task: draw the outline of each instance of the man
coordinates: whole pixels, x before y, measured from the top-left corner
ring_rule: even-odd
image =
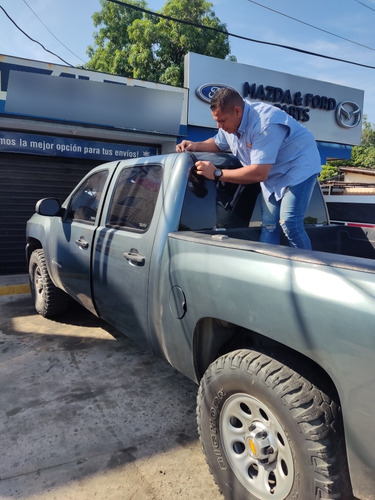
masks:
[[[281,228],[292,247],[311,249],[311,243],[303,224],[304,218],[321,166],[320,156],[313,136],[309,131],[281,109],[264,103],[252,103],[245,101],[237,91],[229,88],[222,88],[214,94],[210,107],[219,130],[215,136],[205,141],[195,142],[185,140],[176,146],[177,152],[188,151],[217,152],[230,150],[239,160],[243,166],[235,170],[218,170],[210,161],[200,161],[196,163],[197,173],[209,179],[219,179],[224,182],[239,184],[250,184],[260,182],[262,191],[262,225],[260,241],[279,245]]]

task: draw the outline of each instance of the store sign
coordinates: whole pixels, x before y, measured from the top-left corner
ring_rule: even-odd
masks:
[[[243,97],[250,100],[268,102],[278,107],[286,112],[299,122],[306,122],[310,120],[310,109],[318,109],[324,111],[336,111],[336,120],[339,125],[346,128],[353,128],[360,125],[362,116],[361,110],[359,104],[348,101],[344,102],[338,104],[335,98],[322,95],[316,95],[309,93],[304,94],[300,91],[292,93],[290,89],[285,90],[279,87],[272,86],[245,82],[243,85]],[[229,86],[224,84],[203,84],[196,91],[197,96],[205,102],[210,103],[215,93],[222,88],[229,88]]]
[[[216,91],[223,87],[230,87],[236,89],[246,100],[266,102],[281,108],[311,131],[317,141],[354,145],[360,144],[364,94],[362,90],[350,88],[325,82],[236,63],[191,53],[186,56],[185,65],[188,69],[185,84],[191,90],[189,102],[189,125],[217,128],[207,105]]]
[[[268,102],[282,109],[298,121],[305,122],[310,121],[310,109],[319,109],[323,111],[332,111],[336,109],[336,99],[330,96],[315,94],[308,92],[304,93],[299,90],[293,92],[289,89],[283,89],[275,86],[252,83],[245,82],[243,86],[243,96],[252,100],[259,101]]]
[[[22,133],[10,131],[0,131],[0,152],[16,153],[51,156],[111,161],[144,157],[152,156],[157,154],[157,148],[152,146],[143,146],[104,142],[93,141],[71,138]]]
[[[0,55],[0,112],[9,115],[91,125],[158,134],[178,136],[187,123],[187,89],[180,88],[91,71],[26,60]]]

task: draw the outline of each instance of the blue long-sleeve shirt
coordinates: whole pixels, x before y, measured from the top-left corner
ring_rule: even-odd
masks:
[[[263,193],[268,199],[273,192],[277,200],[282,197],[287,187],[297,185],[313,175],[321,172],[321,161],[318,149],[312,133],[285,112],[274,106],[262,103],[252,103],[245,101],[242,120],[237,132],[232,134],[220,129],[214,138],[217,147],[222,151],[230,150],[239,160],[242,165],[259,164],[272,164],[268,177],[261,185]]]

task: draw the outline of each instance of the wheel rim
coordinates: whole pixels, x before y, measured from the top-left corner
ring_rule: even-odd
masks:
[[[44,300],[44,284],[42,274],[40,269],[39,266],[35,266],[34,271],[33,283],[34,287],[35,297],[35,306],[37,310],[42,304]]]
[[[250,395],[240,393],[230,397],[224,404],[220,418],[220,427],[221,437],[227,459],[235,475],[247,490],[258,498],[264,500],[281,500],[286,498],[292,488],[294,477],[294,469],[293,458],[286,434],[276,417],[267,405]]]

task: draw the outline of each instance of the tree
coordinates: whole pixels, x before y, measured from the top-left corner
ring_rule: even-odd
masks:
[[[100,31],[94,33],[94,46],[88,46],[87,53],[91,60],[85,66],[85,68],[125,76],[132,77],[132,69],[128,67],[128,61],[131,44],[127,28],[137,19],[141,19],[143,16],[142,12],[104,0],[100,0],[102,8],[100,12],[95,12],[92,17],[95,27],[100,27]],[[142,0],[127,0],[128,4],[135,5],[144,8],[148,5]]]
[[[335,177],[339,174],[338,168],[337,166],[332,164],[333,162],[328,160],[327,164],[322,166],[322,170],[320,175],[319,177],[319,181],[321,181]]]
[[[360,146],[353,146],[351,154],[351,159],[341,159],[329,160],[326,165],[323,166],[321,174],[319,178],[320,181],[334,177],[338,175],[340,166],[348,166],[362,168],[375,169],[375,132],[374,125],[367,121],[366,115],[364,115],[362,127],[362,138]]]
[[[375,129],[373,128],[373,124],[367,121],[367,117],[364,115],[362,134],[362,138],[360,146],[354,146],[352,149],[352,162],[353,166],[362,168],[375,169]]]
[[[230,53],[230,49],[226,26],[217,18],[212,10],[212,3],[202,0],[167,0],[160,13],[163,17],[148,14],[125,5],[127,4],[147,9],[145,0],[127,0],[124,6],[101,0],[102,10],[93,15],[94,25],[101,28],[94,36],[95,48],[89,46],[87,52],[90,58],[87,68],[150,81],[178,86],[183,86],[184,56],[188,51],[224,59],[236,60]],[[199,28],[189,23],[206,26],[213,29]],[[176,22],[166,18],[178,19],[184,22]]]

